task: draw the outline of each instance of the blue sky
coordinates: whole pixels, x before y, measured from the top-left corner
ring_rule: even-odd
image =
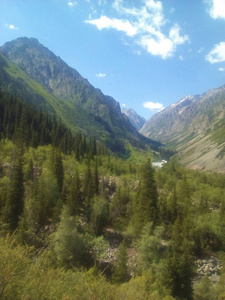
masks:
[[[94,86],[101,89],[103,93],[112,96],[120,103],[121,107],[131,107],[139,114],[147,119],[164,107],[176,102],[186,95],[193,95],[202,93],[225,84],[225,0],[166,0],[160,1],[150,0],[20,0],[0,0],[0,45],[21,36],[34,37],[65,61],[69,65],[74,68]]]

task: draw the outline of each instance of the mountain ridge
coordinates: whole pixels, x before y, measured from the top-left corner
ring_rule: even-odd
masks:
[[[7,43],[0,47],[1,56],[2,64],[2,83],[8,89],[12,90],[12,86],[11,81],[15,81],[14,87],[14,92],[23,94],[27,102],[36,102],[38,97],[41,99],[42,105],[47,109],[58,114],[65,124],[86,132],[91,135],[95,135],[111,149],[116,152],[119,149],[125,151],[126,144],[130,143],[135,146],[139,147],[151,146],[157,148],[160,144],[144,137],[136,131],[127,117],[121,111],[119,103],[111,97],[103,94],[100,90],[95,88],[74,69],[68,66],[64,61],[43,45],[39,43],[37,39],[22,37]],[[7,76],[13,78],[13,80],[7,79]],[[7,68],[4,64],[11,66]],[[28,91],[29,97],[26,94]],[[12,64],[17,66],[16,68]]]
[[[197,169],[202,169],[210,171],[219,171],[224,172],[225,165],[225,161],[223,158],[225,150],[225,144],[223,134],[225,131],[225,124],[224,120],[225,116],[225,85],[218,88],[209,90],[209,91],[201,95],[189,96],[184,97],[176,103],[171,105],[162,111],[153,116],[143,127],[140,132],[146,136],[157,140],[165,144],[171,149],[178,152],[176,156],[182,163],[189,167]]]
[[[124,108],[122,109],[122,113],[124,113],[129,119],[131,123],[138,131],[142,128],[146,121],[145,119],[136,113],[136,111],[131,108]]]

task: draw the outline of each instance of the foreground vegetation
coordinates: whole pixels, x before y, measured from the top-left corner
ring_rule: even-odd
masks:
[[[153,170],[150,156],[140,162],[133,159],[124,161],[111,154],[93,138],[90,139],[80,134],[74,136],[56,120],[40,112],[34,113],[22,105],[11,105],[10,101],[1,102],[0,179],[0,299],[157,299],[225,299],[225,273],[222,268],[219,283],[213,284],[207,276],[197,280],[196,260],[214,255],[223,263],[225,247],[225,176],[221,174],[209,174],[185,169],[172,160],[161,169]],[[116,250],[109,256],[111,250]]]

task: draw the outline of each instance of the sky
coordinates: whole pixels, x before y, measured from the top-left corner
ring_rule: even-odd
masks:
[[[104,94],[109,95],[119,102],[121,107],[131,108],[147,120],[156,113],[187,95],[202,94],[210,89],[219,87],[225,84],[225,0],[72,0],[0,0],[0,45],[19,37],[33,37],[64,60],[68,65],[74,68],[95,87],[101,89]]]

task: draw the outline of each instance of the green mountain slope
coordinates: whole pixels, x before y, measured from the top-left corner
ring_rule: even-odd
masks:
[[[119,104],[112,97],[106,96],[98,89],[96,89],[74,69],[70,68],[67,64],[45,47],[39,43],[36,39],[21,38],[7,43],[0,48],[1,56],[1,86],[20,96],[24,100],[51,112],[56,114],[65,124],[74,130],[81,130],[87,134],[96,136],[115,152],[124,152],[127,143],[143,148],[147,145],[156,149],[160,144],[144,137],[137,132],[128,119],[121,111]]]
[[[151,138],[156,139],[167,145],[172,149],[178,151],[177,158],[184,164],[192,168],[224,172],[225,168],[225,160],[224,156],[225,152],[225,123],[224,119],[225,115],[225,86],[219,87],[221,88],[211,90],[201,95],[185,97],[175,104],[173,104],[164,110],[154,116],[145,124],[141,130],[141,133]]]

